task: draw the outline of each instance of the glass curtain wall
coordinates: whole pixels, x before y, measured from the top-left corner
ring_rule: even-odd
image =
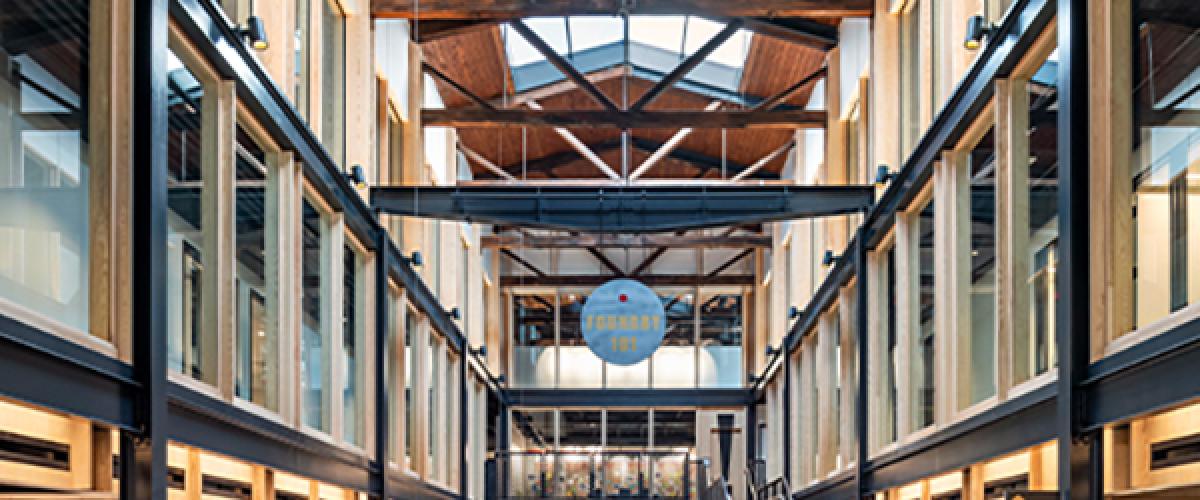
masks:
[[[1028,247],[1023,250],[1030,263],[1027,290],[1030,310],[1028,329],[1019,329],[1014,340],[1014,383],[1045,373],[1056,364],[1055,341],[1057,243],[1058,239],[1058,200],[1057,122],[1054,118],[1058,107],[1057,80],[1057,60],[1053,54],[1037,71],[1027,84],[1029,111],[1029,127],[1027,133],[1029,140],[1030,160],[1026,181],[1029,207],[1026,216],[1029,223]]]
[[[0,189],[8,202],[0,229],[0,298],[81,331],[88,331],[90,167],[87,144],[90,1],[69,0],[61,2],[7,2],[0,18],[0,32],[10,36],[0,47],[0,59],[8,63],[0,79],[0,114],[6,138],[0,144]],[[179,142],[182,130],[188,130],[185,138],[199,140],[199,111],[188,113],[182,108],[179,94],[169,99],[170,138]],[[186,88],[198,96],[204,92],[192,78]],[[178,355],[171,366],[180,370]],[[17,36],[22,33],[36,33],[36,36]]]
[[[171,369],[210,384],[216,385],[215,355],[216,341],[203,333],[202,323],[203,271],[203,219],[202,192],[204,188],[202,131],[205,120],[202,115],[206,105],[205,87],[195,73],[183,64],[173,51],[168,51],[168,130],[167,134],[168,234],[168,289],[171,294],[168,309],[168,364]]]
[[[666,330],[663,343],[650,359],[630,366],[622,366],[605,363],[594,355],[584,341],[580,321],[588,289],[562,289],[557,292],[517,293],[512,295],[510,314],[512,342],[510,371],[514,386],[535,387],[594,388],[600,387],[631,388],[742,387],[743,295],[739,290],[719,291],[685,288],[658,291],[666,313]]]
[[[965,407],[995,395],[996,279],[996,179],[995,130],[993,126],[968,154],[967,163],[969,183],[969,209],[970,245],[969,290],[967,294],[970,310],[970,332],[959,332],[959,336],[969,335],[967,352],[958,352],[960,373],[969,373],[969,392],[965,395],[967,399],[959,401],[959,407]]]
[[[1133,81],[1134,124],[1132,166],[1135,252],[1134,265],[1135,287],[1134,306],[1136,327],[1143,327],[1193,303],[1200,297],[1200,194],[1200,128],[1193,117],[1200,108],[1200,70],[1200,40],[1195,36],[1200,24],[1200,5],[1188,2],[1172,3],[1169,8],[1161,2],[1137,0],[1132,3],[1134,22],[1132,33],[1134,48]]]
[[[266,196],[266,182],[269,174],[266,155],[261,147],[239,126],[237,130],[236,171],[236,205],[235,226],[236,238],[237,330],[235,395],[273,410],[278,410],[277,386],[278,376],[278,344],[276,330],[267,327],[268,294],[266,287],[266,248],[265,244]]]
[[[934,421],[935,384],[934,367],[935,346],[934,315],[934,235],[934,202],[930,201],[916,216],[917,261],[918,267],[914,277],[918,280],[918,294],[915,310],[917,321],[915,325],[912,366],[912,394],[915,428],[920,429],[932,425]]]

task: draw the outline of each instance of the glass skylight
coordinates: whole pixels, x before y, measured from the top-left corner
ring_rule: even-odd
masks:
[[[683,39],[685,34],[686,16],[631,16],[630,21],[630,40],[679,54],[683,46]]]
[[[670,72],[679,62],[697,51],[725,27],[724,23],[693,16],[630,16],[628,55],[621,44],[625,35],[625,25],[622,18],[614,16],[527,17],[524,22],[555,51],[569,60],[584,74],[625,63],[627,54],[636,74],[664,75]],[[736,92],[753,33],[739,29],[688,75],[682,85],[686,86],[688,82],[720,89],[726,92]],[[563,78],[527,40],[506,24],[503,29],[509,66],[518,91],[551,83]]]
[[[621,41],[623,37],[623,20],[619,17],[579,16],[569,17],[569,23],[572,53],[577,53],[588,49]]]
[[[562,17],[533,17],[524,19],[525,24],[556,52],[564,55],[568,53],[568,44],[566,26],[566,19]],[[515,67],[534,62],[543,60],[542,55],[523,37],[509,26],[505,26],[505,35],[507,39],[507,53],[510,66]]]

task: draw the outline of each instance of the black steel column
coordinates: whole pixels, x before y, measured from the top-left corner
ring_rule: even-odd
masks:
[[[780,357],[782,365],[783,388],[782,403],[782,446],[776,449],[782,449],[782,460],[783,470],[781,476],[785,478],[789,486],[791,482],[790,466],[791,462],[790,456],[792,451],[790,448],[791,442],[791,407],[790,384],[790,356],[781,342],[780,349]]]
[[[463,337],[463,347],[460,356],[460,380],[461,384],[460,393],[460,446],[461,450],[460,457],[460,494],[463,499],[468,498],[468,487],[470,483],[468,475],[468,443],[469,433],[468,426],[470,422],[468,407],[468,390],[470,386],[469,382],[468,365],[471,347],[465,331]]]
[[[165,500],[167,491],[166,386],[167,382],[166,313],[167,184],[166,179],[166,64],[168,12],[166,0],[139,0],[134,2],[133,27],[133,107],[132,258],[139,265],[132,277],[132,361],[135,378],[140,386],[135,403],[137,434],[122,431],[121,440],[120,486],[122,498]]]
[[[867,243],[869,230],[865,228],[859,233],[854,251],[854,268],[857,275],[855,310],[857,362],[856,401],[855,421],[857,445],[856,468],[855,472],[858,496],[855,498],[862,498],[867,492],[867,481],[866,464],[868,456],[868,382],[867,378],[868,368],[868,300]],[[868,210],[864,209],[863,215],[864,221]]]
[[[510,440],[509,431],[510,427],[508,414],[509,409],[506,403],[497,399],[498,406],[499,406],[496,418],[495,441],[495,448],[493,452],[496,465],[496,477],[497,491],[493,492],[495,497],[502,498],[508,494],[508,482],[511,463],[507,453],[510,447]]]
[[[389,274],[391,254],[388,233],[380,228],[376,236],[375,289],[375,366],[374,375],[376,379],[375,388],[375,424],[376,446],[375,454],[378,467],[378,482],[376,488],[380,498],[388,499],[389,452],[391,416],[391,402],[388,389],[395,376],[388,371],[388,355],[395,347],[390,334],[390,309],[391,303]]]
[[[1084,391],[1080,384],[1085,377],[1090,363],[1089,251],[1088,210],[1088,136],[1087,0],[1058,0],[1057,24],[1059,47],[1058,90],[1059,95],[1058,132],[1059,176],[1060,254],[1058,269],[1057,335],[1059,372],[1057,405],[1058,413],[1058,472],[1060,497],[1064,499],[1100,499],[1102,494],[1103,466],[1101,440],[1098,432],[1085,433],[1081,430],[1085,421]]]
[[[757,472],[756,461],[758,457],[757,442],[758,421],[757,412],[757,401],[753,401],[747,405],[745,420],[745,441],[746,455],[745,466],[755,473]],[[760,479],[754,478],[755,482]],[[746,486],[753,488],[753,485]]]

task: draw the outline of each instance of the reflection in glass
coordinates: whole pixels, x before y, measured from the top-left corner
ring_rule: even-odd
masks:
[[[278,352],[276,331],[267,327],[266,315],[268,296],[266,292],[265,211],[265,185],[268,174],[265,153],[242,128],[237,128],[235,225],[236,237],[236,277],[238,290],[237,311],[238,319],[237,340],[237,374],[234,394],[270,409],[277,410]]]
[[[413,340],[418,328],[418,315],[410,309],[405,316],[404,340],[405,374],[405,457],[412,457],[413,430],[415,426],[415,420],[413,394],[414,372]]]
[[[559,313],[559,355],[563,368],[560,372],[558,387],[566,388],[602,387],[603,362],[591,351],[583,337],[581,322],[582,309],[587,299],[586,294],[565,292],[559,295],[558,309]]]
[[[513,295],[512,300],[512,315],[513,339],[511,372],[513,387],[553,387],[555,370],[554,295]]]
[[[1055,290],[1057,259],[1058,219],[1058,198],[1057,125],[1055,117],[1058,106],[1057,81],[1057,61],[1052,59],[1045,62],[1027,84],[1029,103],[1029,128],[1027,132],[1031,152],[1027,178],[1029,238],[1025,256],[1030,259],[1028,286],[1030,313],[1028,330],[1018,329],[1014,342],[1014,383],[1046,372],[1056,364],[1054,349],[1055,314],[1057,295]]]
[[[325,384],[325,335],[322,324],[322,308],[321,285],[323,279],[320,268],[321,240],[324,236],[324,224],[322,214],[305,198],[302,209],[302,251],[301,256],[302,306],[301,358],[302,420],[303,424],[318,430],[328,431],[329,412]]]
[[[0,144],[0,199],[7,201],[0,225],[0,298],[83,331],[88,331],[89,247],[89,182],[90,170],[86,129],[87,124],[89,1],[71,0],[62,2],[5,2],[0,18],[0,39],[4,39],[3,56],[8,63],[0,77],[0,128],[4,137]]]
[[[342,389],[343,399],[343,437],[346,442],[362,445],[362,416],[360,415],[359,388],[361,384],[359,378],[359,345],[357,303],[358,257],[353,248],[346,244],[343,256],[343,324],[341,348],[341,354],[343,361]]]
[[[742,359],[743,316],[743,298],[741,294],[716,294],[706,298],[700,307],[700,342],[699,385],[703,387],[741,387],[743,378]]]
[[[959,406],[967,406],[983,400],[995,394],[996,282],[996,183],[995,128],[989,130],[969,154],[967,159],[969,167],[970,224],[971,236],[970,244],[969,293],[970,315],[969,352],[959,354],[960,373],[969,373],[970,387],[968,401],[959,401]]]
[[[695,296],[692,289],[661,293],[659,297],[663,304],[665,316],[665,330],[662,345],[653,353],[653,386],[661,388],[678,388],[695,387],[696,368],[696,355]]]
[[[919,294],[916,312],[918,316],[914,348],[915,359],[911,360],[913,368],[914,391],[912,395],[915,427],[919,429],[933,424],[935,387],[934,370],[935,341],[934,320],[934,287],[935,283],[934,268],[934,202],[930,201],[917,217],[918,267],[917,274]]]
[[[1134,305],[1136,327],[1144,327],[1200,299],[1200,218],[1195,207],[1200,206],[1200,129],[1194,118],[1200,107],[1200,70],[1200,40],[1195,36],[1200,24],[1200,5],[1193,2],[1177,2],[1166,8],[1159,2],[1139,0],[1133,4],[1134,22],[1132,35],[1135,48],[1133,75],[1135,129],[1133,134],[1132,177],[1135,220]]]
[[[171,369],[211,384],[216,384],[215,356],[216,341],[203,333],[202,325],[203,257],[201,251],[204,247],[202,234],[203,216],[202,202],[203,172],[202,141],[204,88],[194,74],[180,62],[173,52],[168,52],[168,130],[167,134],[168,234],[168,288],[170,295],[168,310],[168,364]]]

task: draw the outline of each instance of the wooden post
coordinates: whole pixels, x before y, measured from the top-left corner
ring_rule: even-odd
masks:
[[[204,267],[202,293],[202,311],[200,339],[202,347],[200,365],[203,380],[216,386],[222,397],[227,400],[233,399],[236,332],[236,283],[233,277],[236,257],[235,205],[236,185],[236,85],[234,81],[218,80],[204,83],[208,93],[202,103],[202,175],[204,180],[201,194],[202,204],[202,260]]]
[[[996,259],[997,336],[996,343],[996,390],[999,401],[1006,399],[1008,390],[1017,382],[1027,380],[1031,375],[1028,277],[1030,272],[1029,231],[1029,189],[1028,185],[1029,143],[1027,132],[1029,127],[1029,109],[1027,80],[1019,77],[1006,80],[997,80],[995,97],[996,133]]]

